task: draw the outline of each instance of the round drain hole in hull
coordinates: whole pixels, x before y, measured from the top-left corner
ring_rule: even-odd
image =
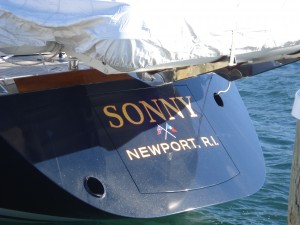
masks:
[[[94,196],[99,198],[103,198],[105,195],[105,190],[104,186],[100,180],[94,177],[89,176],[84,179],[84,186],[88,193]]]
[[[223,101],[220,95],[216,93],[214,93],[214,99],[218,106],[223,107],[224,105]]]

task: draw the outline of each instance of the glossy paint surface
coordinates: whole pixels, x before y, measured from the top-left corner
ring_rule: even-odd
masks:
[[[259,142],[246,109],[234,85],[228,92],[221,95],[223,106],[219,106],[215,100],[214,94],[227,88],[227,81],[216,75],[209,74],[160,87],[150,87],[136,80],[118,82],[104,83],[0,97],[0,104],[3,108],[0,112],[0,139],[8,154],[15,154],[26,160],[26,165],[39,174],[38,179],[45,179],[56,187],[59,192],[77,200],[72,205],[72,211],[65,215],[53,209],[49,210],[45,206],[39,213],[49,215],[71,217],[91,218],[107,216],[107,213],[123,216],[140,218],[159,217],[232,200],[253,194],[262,186],[265,176],[264,162]],[[82,209],[82,204],[88,208],[92,206],[91,214],[80,215],[76,212]],[[96,183],[88,188],[85,180],[91,177],[99,181],[100,186]],[[16,208],[35,213],[28,203]],[[17,206],[19,202],[7,197],[0,207],[6,208],[5,202],[14,201]],[[23,168],[18,164],[14,166],[14,175]],[[10,197],[8,182],[5,195]],[[32,198],[33,204],[42,200]],[[91,190],[102,194],[91,194]]]

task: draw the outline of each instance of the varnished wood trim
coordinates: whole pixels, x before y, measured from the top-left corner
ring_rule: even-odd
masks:
[[[61,73],[46,75],[33,76],[29,77],[17,78],[15,79],[15,83],[20,93],[51,89],[80,85],[85,84],[100,83],[113,81],[122,80],[135,79],[127,74],[122,74],[106,75],[97,70],[93,69],[88,69],[90,70],[70,71]]]

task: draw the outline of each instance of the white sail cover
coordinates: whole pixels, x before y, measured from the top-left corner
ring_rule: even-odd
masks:
[[[293,53],[300,50],[300,22],[299,18],[300,0],[209,0],[205,1],[195,0],[153,0],[149,1],[131,0],[6,0],[0,2],[0,54],[10,54],[14,52],[17,54],[32,53],[36,51],[51,51],[57,42],[68,53],[81,59],[106,73],[112,73],[149,70],[207,63],[217,60],[224,56],[229,56],[232,49],[239,60],[255,58],[268,57],[273,54]]]

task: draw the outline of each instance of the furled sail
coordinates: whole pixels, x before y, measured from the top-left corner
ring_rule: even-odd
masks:
[[[26,54],[49,51],[64,51],[107,74],[126,72],[137,72],[204,64],[219,61],[225,57],[229,64],[257,60],[270,59],[284,55],[297,53],[300,49],[300,40],[298,12],[300,5],[298,0],[251,1],[239,0],[222,1],[218,0],[203,1],[185,0],[167,1],[155,0],[149,1],[125,0],[7,0],[0,3],[0,54]]]

